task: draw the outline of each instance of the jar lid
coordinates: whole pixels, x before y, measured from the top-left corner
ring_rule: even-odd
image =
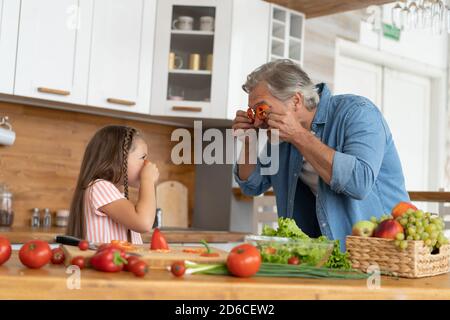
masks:
[[[58,210],[56,215],[58,216],[56,217],[69,217],[70,213],[70,211],[65,209],[60,209],[62,210]]]
[[[10,192],[9,191],[6,185],[4,184],[0,184],[0,197],[5,198],[10,198],[12,197],[12,193]]]

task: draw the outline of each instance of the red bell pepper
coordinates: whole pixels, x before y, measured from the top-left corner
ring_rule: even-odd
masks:
[[[90,259],[90,263],[95,270],[106,272],[118,272],[123,270],[124,264],[128,263],[126,259],[122,255],[122,251],[112,248],[114,249],[106,249],[99,251]]]
[[[169,247],[166,240],[164,236],[158,228],[155,228],[152,235],[151,244],[151,250],[169,250]]]

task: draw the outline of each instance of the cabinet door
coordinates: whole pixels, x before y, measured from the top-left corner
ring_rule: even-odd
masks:
[[[225,114],[227,100],[230,45],[232,9],[232,0],[167,0],[158,2],[155,44],[154,75],[152,91],[151,115],[158,115],[197,118],[213,118],[217,116],[212,107],[223,109],[223,119]],[[203,23],[203,28],[201,21],[210,21]]]
[[[17,43],[17,38],[20,7],[20,0],[0,0],[0,79],[0,93],[13,94],[15,66]]]
[[[92,40],[88,97],[88,105],[111,109],[143,113],[148,114],[150,109],[150,98],[154,35],[154,31],[156,8],[156,0],[95,0],[93,15]]]
[[[92,2],[88,0],[22,0],[18,45],[16,79],[14,94],[43,99],[82,104],[86,104],[88,66],[88,60],[90,37],[90,25],[92,9]]]

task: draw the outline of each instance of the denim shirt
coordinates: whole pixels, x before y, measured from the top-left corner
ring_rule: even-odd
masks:
[[[351,233],[353,224],[361,220],[369,220],[371,216],[379,217],[383,214],[390,213],[392,208],[400,201],[409,201],[409,196],[405,188],[405,182],[399,157],[389,128],[379,109],[369,100],[363,97],[354,95],[340,95],[332,96],[326,84],[318,84],[317,87],[320,98],[316,113],[312,122],[311,129],[322,142],[336,151],[333,159],[331,183],[327,185],[319,176],[318,194],[315,203],[315,213],[321,233],[331,239],[340,239],[341,249],[345,251],[345,237]],[[238,175],[238,168],[235,164],[234,176],[243,193],[250,196],[260,195],[272,187],[275,193],[278,212],[278,216],[294,218],[300,226],[299,219],[312,219],[308,215],[301,212],[294,212],[294,203],[296,208],[308,208],[308,203],[300,203],[309,199],[296,192],[300,172],[304,157],[295,146],[287,142],[281,142],[276,148],[279,152],[279,171],[272,175],[261,175],[262,162],[259,156],[256,168],[247,180],[241,180]],[[265,147],[269,155],[274,146],[267,142]]]

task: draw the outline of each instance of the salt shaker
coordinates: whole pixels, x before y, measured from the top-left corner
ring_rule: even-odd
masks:
[[[44,210],[43,227],[46,228],[50,228],[52,225],[52,217],[49,208],[45,208]]]
[[[34,228],[38,228],[40,225],[40,213],[38,208],[34,208],[31,220],[31,227]]]

